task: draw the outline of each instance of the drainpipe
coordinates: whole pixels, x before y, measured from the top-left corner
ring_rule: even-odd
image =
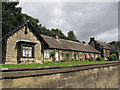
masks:
[[[44,64],[44,44],[42,40],[41,44],[43,55],[43,61],[42,61]]]

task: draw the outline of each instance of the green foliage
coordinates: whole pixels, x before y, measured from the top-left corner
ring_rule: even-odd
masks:
[[[93,59],[95,58],[91,57],[92,60],[95,60]]]
[[[21,14],[21,7],[15,7],[20,3],[18,2],[2,2],[2,34],[3,36],[9,32],[10,31],[17,27],[19,25],[23,23],[24,21],[23,16]]]
[[[107,57],[109,61],[114,61],[114,57],[111,55],[108,57]]]
[[[52,62],[48,61],[46,62],[43,63],[45,64],[50,64]]]
[[[111,45],[118,44],[120,45],[120,41],[113,41],[108,43]]]
[[[101,57],[97,57],[96,60],[97,61],[103,61],[105,60]]]
[[[90,61],[93,61],[94,59],[95,58],[91,57],[87,59]]]
[[[68,34],[68,39],[71,40],[76,41],[76,37],[73,31],[69,31]]]
[[[68,59],[70,59],[70,54],[68,52],[66,55],[67,60]]]
[[[40,67],[53,66],[60,66],[73,65],[87,64],[103,63],[107,63],[118,62],[120,61],[106,61],[102,62],[104,61],[96,62],[85,62],[75,61],[71,61],[73,62],[63,63],[65,62],[61,63],[55,64],[51,62],[50,61],[47,65],[47,62],[46,64],[42,63],[44,64],[37,63],[29,64],[1,64],[0,67],[5,68],[10,68],[13,67],[11,68],[22,67]]]
[[[53,36],[54,32],[57,36],[58,34],[58,37],[63,39],[67,39],[67,37],[63,34],[61,30],[57,29],[51,29],[50,33],[51,31],[51,36]]]
[[[114,60],[118,60],[118,59],[116,54],[113,54],[114,58]]]
[[[109,61],[113,61],[117,60],[117,55],[116,54],[112,54],[108,57],[107,57]]]
[[[60,63],[60,61],[54,61],[54,63]]]
[[[80,57],[80,61],[84,61],[84,60],[83,56],[81,59]]]
[[[75,60],[73,59],[65,59],[61,60],[61,62],[70,62]]]
[[[54,62],[56,58],[56,56],[55,58],[56,50],[53,50],[51,53],[51,55]]]
[[[39,19],[34,18],[26,14],[21,13],[21,14],[26,20],[30,20],[29,21],[33,26],[34,28],[35,26],[35,30],[36,28],[39,32],[40,30],[39,29],[41,28],[39,24],[38,26],[39,20]]]
[[[55,56],[56,52],[56,50],[54,50],[51,52],[51,56]]]

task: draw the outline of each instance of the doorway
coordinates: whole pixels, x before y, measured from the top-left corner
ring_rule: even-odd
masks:
[[[59,61],[59,59],[58,52],[56,52],[55,56],[55,60],[58,61]]]

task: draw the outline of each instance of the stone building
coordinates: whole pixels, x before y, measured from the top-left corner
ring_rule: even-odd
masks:
[[[120,60],[120,45],[118,44],[113,44],[109,46],[112,50],[111,53],[112,54],[116,54],[119,60]]]
[[[44,35],[40,35],[38,31],[34,28],[30,22],[25,22],[24,24],[19,26],[7,34],[2,38],[3,48],[2,47],[3,59],[3,63],[5,64],[9,64],[26,63],[42,63],[48,61],[52,61],[53,59],[52,55],[51,57],[51,52],[52,54],[54,50],[55,52],[55,60],[57,61],[68,58],[67,56],[69,55],[69,59],[78,59],[85,58],[85,54],[87,54],[88,58],[91,57],[97,58],[101,53],[89,45],[81,43],[68,40],[61,39],[56,36],[52,37]]]
[[[95,39],[93,36],[91,39],[90,37],[89,45],[101,52],[101,57],[105,58],[103,59],[107,59],[107,58],[111,53],[112,49],[111,49],[109,44],[107,43],[96,40]]]

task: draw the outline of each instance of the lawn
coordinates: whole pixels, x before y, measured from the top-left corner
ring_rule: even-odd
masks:
[[[40,67],[53,66],[62,66],[71,65],[75,65],[88,64],[102,63],[104,63],[117,62],[119,61],[93,61],[95,62],[91,61],[83,61],[85,62],[79,61],[72,61],[70,62],[47,62],[42,64],[38,63],[30,64],[6,64],[0,65],[0,67],[4,68],[8,68],[19,67]]]

